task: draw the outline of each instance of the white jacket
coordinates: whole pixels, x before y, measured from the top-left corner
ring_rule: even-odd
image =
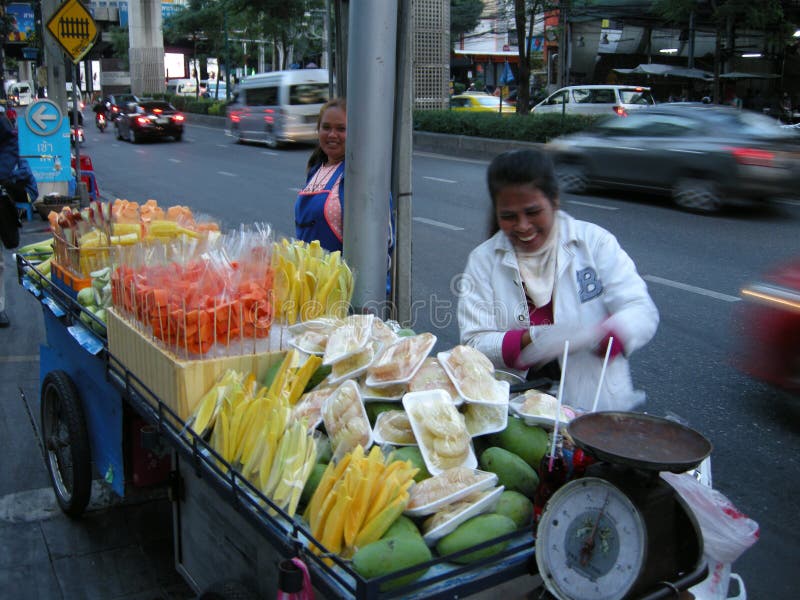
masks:
[[[611,233],[594,224],[577,220],[558,209],[556,217],[559,234],[553,302],[553,322],[595,327],[604,322],[623,343],[625,354],[609,360],[597,410],[629,410],[644,400],[644,394],[633,390],[627,355],[640,348],[654,336],[659,320],[658,311],[632,261]],[[502,342],[506,331],[530,328],[529,312],[514,249],[506,235],[500,231],[471,252],[461,281],[458,314],[461,342],[475,347],[485,354],[497,367],[506,368],[502,356]],[[604,359],[588,349],[569,354],[564,385],[564,403],[585,410],[591,409]]]

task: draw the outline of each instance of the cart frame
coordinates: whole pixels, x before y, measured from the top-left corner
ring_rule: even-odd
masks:
[[[124,423],[127,406],[148,423],[171,450],[173,466],[168,483],[173,504],[175,565],[182,577],[198,592],[216,581],[212,574],[223,573],[251,586],[261,597],[274,597],[279,561],[298,556],[307,563],[315,588],[327,598],[374,600],[385,598],[456,599],[479,592],[524,575],[535,575],[534,536],[528,532],[513,532],[453,554],[371,580],[364,579],[337,555],[327,552],[300,521],[288,516],[227,463],[111,353],[103,336],[90,333],[102,347],[94,354],[81,345],[70,327],[80,326],[80,314],[91,315],[65,290],[50,282],[24,257],[17,255],[18,281],[42,302],[48,343],[41,346],[40,380],[44,381],[48,373],[64,370],[75,382],[85,411],[93,464],[118,495],[125,496]],[[704,563],[673,583],[666,582],[643,598],[650,600],[672,597],[676,589],[685,589],[705,578],[708,569]],[[508,542],[506,549],[479,563],[460,565],[447,561],[496,544],[502,541]],[[396,586],[396,580],[427,567],[426,575],[411,584]],[[391,591],[381,591],[381,586],[393,584]],[[318,555],[311,551],[313,545],[322,550]]]

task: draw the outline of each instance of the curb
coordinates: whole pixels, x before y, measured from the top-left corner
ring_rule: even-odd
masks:
[[[544,145],[540,143],[505,140],[459,135],[454,135],[415,131],[413,131],[413,151],[427,152],[464,158],[478,159],[488,162],[496,155],[509,150],[538,148]],[[188,124],[197,124],[221,129],[225,128],[226,121],[225,117],[207,115],[192,113],[185,113]]]

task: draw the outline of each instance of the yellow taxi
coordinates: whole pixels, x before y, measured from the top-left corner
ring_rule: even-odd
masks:
[[[486,93],[465,93],[450,97],[450,109],[459,112],[492,112],[504,115],[515,114],[516,110],[515,106],[504,101],[501,103],[500,98]]]

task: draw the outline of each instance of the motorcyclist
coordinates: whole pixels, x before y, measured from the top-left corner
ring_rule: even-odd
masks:
[[[111,104],[110,100],[106,97],[97,102],[93,107],[93,111],[96,115],[96,121],[100,114],[103,114],[107,121],[109,120],[111,112]]]

